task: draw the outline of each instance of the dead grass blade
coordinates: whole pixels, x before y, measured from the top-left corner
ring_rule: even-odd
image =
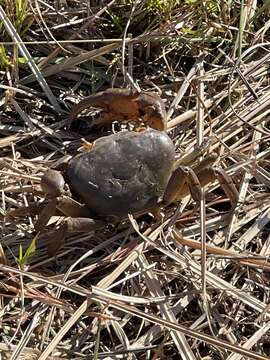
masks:
[[[62,111],[56,99],[48,85],[37,66],[36,65],[31,55],[24,44],[23,43],[19,35],[3,9],[1,5],[0,8],[0,18],[2,21],[6,29],[10,35],[15,40],[20,51],[22,55],[25,59],[30,67],[34,77],[39,83],[51,104],[53,105],[56,111],[60,112]]]
[[[98,49],[96,49],[86,52],[75,57],[70,58],[66,60],[59,64],[49,66],[41,71],[44,78],[48,77],[62,72],[71,69],[76,66],[90,60],[94,60],[96,58],[105,54],[107,54],[120,47],[122,45],[118,43],[113,43],[104,46]],[[22,84],[26,85],[36,80],[36,78],[32,75],[30,75],[30,76],[22,80]]]

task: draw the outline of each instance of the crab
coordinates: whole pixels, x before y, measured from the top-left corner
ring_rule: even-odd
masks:
[[[174,144],[166,132],[166,118],[165,106],[161,115],[163,120],[158,122],[148,117],[149,125],[156,128],[141,128],[137,131],[125,131],[100,138],[90,145],[84,146],[84,151],[69,160],[63,173],[57,170],[49,169],[44,173],[40,184],[47,201],[42,210],[38,207],[39,217],[35,225],[36,231],[40,232],[47,224],[50,218],[57,211],[67,217],[58,230],[58,239],[64,239],[67,232],[85,232],[106,227],[108,223],[115,223],[124,219],[130,214],[137,216],[147,213],[159,214],[162,207],[177,202],[190,193],[198,205],[202,197],[201,187],[217,179],[232,203],[232,208],[236,205],[238,198],[238,193],[234,184],[224,171],[213,167],[213,161],[205,167],[204,162],[191,168],[180,164],[184,162],[180,159],[176,160],[176,156]],[[18,216],[20,209],[16,209],[10,216]],[[104,99],[104,94],[98,94],[98,100]],[[66,191],[66,183],[70,190]],[[105,94],[111,95],[111,90]],[[134,105],[133,98],[130,102]],[[33,214],[35,211],[28,210]],[[121,100],[123,96],[121,92]]]

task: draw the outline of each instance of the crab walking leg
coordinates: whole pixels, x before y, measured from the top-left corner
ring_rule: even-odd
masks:
[[[90,217],[90,212],[86,206],[79,203],[71,198],[67,196],[62,196],[57,198],[49,199],[49,201],[46,205],[41,212],[37,221],[35,225],[35,231],[41,231],[45,227],[50,219],[56,212],[56,210],[59,210],[61,214],[72,217]]]
[[[228,176],[224,170],[219,168],[213,167],[208,167],[206,168],[201,170],[197,175],[202,186],[208,185],[208,184],[218,180],[219,183],[221,187],[230,200],[232,208],[233,208],[237,205],[239,194],[237,189],[230,176]]]
[[[87,232],[100,229],[104,227],[106,224],[106,222],[101,220],[96,220],[89,218],[68,218],[65,222],[64,227],[65,225],[66,231],[67,233],[74,232]]]
[[[56,209],[56,206],[57,198],[49,200],[49,201],[43,209],[40,214],[37,221],[34,226],[36,231],[39,232],[45,227],[50,219],[55,213]]]
[[[193,169],[187,166],[181,166],[177,160],[176,163],[176,169],[172,174],[163,197],[163,205],[169,204],[175,201],[178,201],[190,194],[196,202],[198,206],[202,197],[202,192],[201,187],[207,184],[213,180],[213,174],[207,172],[201,176],[197,174],[200,174],[207,167],[209,167],[216,161],[217,157],[215,154],[212,154],[203,159],[202,162]],[[193,155],[199,155],[196,150]]]
[[[85,232],[85,233],[103,228],[106,224],[104,221],[87,218],[69,218],[64,220],[63,224],[55,231],[49,236],[48,247],[48,254],[51,256],[55,256],[56,252],[64,245],[66,237],[69,233],[81,233]]]
[[[202,196],[201,185],[199,180],[196,174],[191,168],[181,166],[175,170],[172,175],[169,181],[163,197],[163,204],[166,205],[178,200],[186,196],[190,193],[198,205]]]
[[[239,193],[237,189],[230,176],[228,176],[226,172],[222,169],[216,168],[212,170],[215,172],[215,175],[224,191],[230,200],[233,207],[236,207],[239,197]]]
[[[197,204],[199,204],[202,194],[201,188],[204,186],[217,180],[227,196],[230,200],[232,208],[233,208],[237,205],[239,194],[232,180],[226,173],[223,169],[215,168],[209,166],[204,169],[201,163],[198,167],[193,170],[187,167],[180,167],[174,171],[170,179],[163,197],[163,204],[166,205],[180,200],[186,196],[190,193]],[[209,160],[206,160],[206,165]]]
[[[31,215],[31,216],[38,215],[41,217],[45,214],[51,209],[52,215],[62,216],[61,215],[80,217],[88,217],[91,215],[89,210],[86,206],[79,203],[71,198],[67,196],[61,196],[63,197],[56,198],[55,211],[53,211],[53,199],[47,199],[46,203],[44,202],[40,204],[32,204],[27,207],[23,207],[9,210],[8,216],[13,217],[19,217]]]
[[[91,216],[91,213],[86,205],[80,203],[68,196],[62,196],[57,198],[56,208],[61,211],[61,213],[67,216],[74,217],[82,218],[86,217],[86,218]]]
[[[44,205],[43,203],[41,204],[32,204],[26,207],[21,207],[14,209],[9,210],[7,214],[8,217],[19,217],[31,215],[31,216],[38,215],[44,210],[44,207],[48,204]]]

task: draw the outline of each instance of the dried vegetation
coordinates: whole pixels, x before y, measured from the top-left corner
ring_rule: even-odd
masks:
[[[0,101],[0,173],[1,201],[0,205],[1,255],[0,309],[1,329],[0,351],[5,359],[206,359],[270,359],[269,261],[270,249],[269,224],[270,219],[269,128],[270,97],[269,72],[270,64],[269,1],[186,1],[170,2],[153,0],[128,2],[114,1],[74,1],[21,1],[3,0],[0,9],[0,64],[1,68]],[[66,155],[75,155],[83,137],[89,142],[113,129],[90,130],[83,119],[75,132],[68,129],[66,119],[72,105],[88,94],[110,87],[128,86],[135,82],[141,89],[160,92],[166,103],[169,119],[168,132],[175,143],[179,157],[190,153],[204,140],[210,143],[205,153],[217,153],[217,165],[225,170],[235,182],[240,194],[237,206],[232,213],[227,197],[217,183],[205,187],[205,198],[198,210],[191,198],[165,209],[162,223],[147,215],[95,233],[69,235],[64,246],[51,258],[47,251],[47,243],[62,219],[53,218],[47,228],[36,239],[34,230],[35,216],[9,217],[10,210],[43,202],[37,190],[40,177],[47,168],[62,162]]]

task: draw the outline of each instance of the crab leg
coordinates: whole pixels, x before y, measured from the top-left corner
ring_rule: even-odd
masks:
[[[210,168],[212,164],[216,161],[217,157],[215,154],[212,154],[203,159],[200,164],[193,169],[187,166],[181,166],[180,160],[176,162],[176,168],[171,177],[167,186],[163,199],[163,204],[165,205],[181,199],[190,194],[191,194],[196,203],[199,204],[202,197],[202,192],[201,188],[215,179],[214,174],[206,170],[205,172],[205,168]],[[197,156],[197,151],[193,153]]]
[[[89,218],[70,218],[66,220],[64,226],[65,224],[66,231],[67,233],[72,232],[87,232],[103,228],[106,224],[107,223],[101,220],[96,220]]]
[[[67,216],[74,217],[82,217],[82,218],[91,216],[91,214],[88,208],[75,200],[68,196],[65,196],[61,195],[63,196],[57,198],[56,208],[61,211],[61,213]]]
[[[238,190],[236,189],[235,185],[232,180],[230,176],[228,176],[226,172],[224,170],[217,168],[214,169],[215,175],[224,191],[230,200],[233,207],[235,207],[236,206],[238,202],[239,196]]]
[[[199,204],[202,194],[201,188],[206,185],[217,180],[224,191],[230,200],[233,209],[236,205],[238,200],[239,195],[237,190],[232,180],[226,173],[224,170],[214,167],[209,166],[209,162],[207,159],[193,170],[187,167],[180,167],[175,170],[172,175],[167,186],[167,188],[164,194],[163,203],[165,205],[179,200],[185,197],[190,193],[197,204]],[[203,167],[206,163],[209,167],[203,168]]]
[[[164,194],[163,199],[163,204],[166,205],[178,200],[184,197],[190,193],[196,202],[198,204],[199,204],[202,194],[200,181],[194,171],[190,168],[181,166],[174,171],[170,179]]]
[[[48,249],[48,254],[53,257],[59,249],[64,245],[67,234],[75,232],[77,233],[82,232],[86,233],[95,230],[101,229],[107,224],[100,220],[95,220],[88,218],[67,218],[60,227],[49,236]]]
[[[35,224],[35,230],[38,232],[42,230],[47,224],[53,214],[55,214],[56,206],[56,199],[51,199],[48,203],[43,209],[40,214],[36,223]]]
[[[78,228],[77,224],[79,223],[78,219],[80,219],[82,229],[85,227],[85,224],[89,224],[90,228],[88,229],[92,230],[91,226],[95,226],[94,220],[89,219],[90,213],[86,206],[79,203],[71,198],[67,196],[62,196],[54,199],[50,199],[48,203],[45,207],[40,214],[39,218],[36,223],[35,226],[36,231],[41,231],[47,224],[49,220],[55,213],[57,208],[63,215],[67,216],[74,217],[74,219],[68,219],[70,229],[74,228],[76,229]],[[88,231],[87,227],[86,230],[81,230],[82,231]],[[73,225],[72,220],[75,220]],[[68,231],[73,231],[71,230],[68,229]],[[79,230],[73,230],[76,231],[81,231]]]
[[[40,204],[32,204],[26,207],[13,208],[8,211],[7,216],[14,217],[19,217],[31,215],[37,215],[41,213],[41,212],[44,208],[44,203]]]

